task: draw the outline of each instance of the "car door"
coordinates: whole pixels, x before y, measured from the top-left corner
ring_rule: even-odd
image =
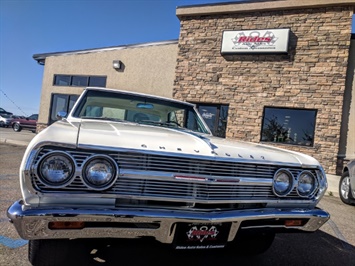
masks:
[[[22,123],[23,127],[28,128],[36,128],[36,124],[38,116],[39,115],[32,115],[28,117],[29,118],[24,119]]]
[[[350,183],[352,191],[352,195],[354,199],[355,197],[355,160],[352,160],[349,164],[348,170],[349,168]]]

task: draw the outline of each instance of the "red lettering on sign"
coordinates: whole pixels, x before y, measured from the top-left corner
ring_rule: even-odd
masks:
[[[238,42],[269,42],[273,39],[270,37],[255,37],[241,36],[243,37],[239,37]]]

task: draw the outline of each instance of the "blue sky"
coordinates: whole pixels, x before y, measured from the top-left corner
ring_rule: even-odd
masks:
[[[40,99],[43,71],[43,66],[38,65],[36,61],[32,58],[33,54],[85,49],[130,44],[178,39],[179,35],[179,21],[176,15],[176,7],[180,6],[224,2],[232,2],[232,0],[0,0],[0,107],[15,114],[30,115],[39,111]]]
[[[104,47],[166,40],[179,39],[179,21],[176,15],[176,6],[221,2],[231,2],[226,0],[132,0],[14,0],[0,0],[0,107],[15,114],[30,115],[39,111],[41,89],[43,73],[43,66],[38,65],[36,61],[32,58],[33,54]]]

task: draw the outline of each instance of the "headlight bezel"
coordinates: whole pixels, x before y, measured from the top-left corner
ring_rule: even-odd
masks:
[[[290,170],[285,168],[281,168],[276,171],[273,177],[272,185],[272,189],[274,194],[279,197],[286,197],[293,189],[295,184],[295,180],[293,175]],[[282,173],[286,174],[289,178],[290,183],[289,184],[286,190],[282,191],[282,192],[277,190],[276,185],[276,180],[281,174]]]
[[[118,166],[116,162],[109,156],[100,154],[101,155],[95,155],[91,156],[85,160],[82,165],[81,174],[82,179],[84,184],[89,188],[98,191],[102,191],[107,189],[111,187],[116,181],[118,177]],[[95,161],[103,161],[107,162],[111,165],[112,169],[112,175],[110,179],[102,185],[96,185],[91,182],[90,181],[87,176],[87,170],[90,164],[94,162]]]
[[[305,171],[300,172],[298,176],[297,177],[297,188],[296,190],[298,195],[303,198],[307,198],[312,197],[317,190],[317,189],[319,185],[317,176],[310,171],[308,170],[303,170]],[[299,190],[301,186],[300,184],[302,176],[302,175],[306,175],[306,174],[312,177],[313,181],[313,185],[309,192],[307,193],[303,193]]]
[[[76,170],[76,166],[74,158],[67,153],[62,151],[51,151],[43,156],[39,161],[36,168],[36,173],[40,182],[47,186],[51,188],[61,188],[67,186],[73,179],[75,175]],[[44,176],[43,169],[44,164],[50,157],[62,157],[68,164],[71,167],[70,172],[67,178],[60,182],[54,182],[50,180],[46,177]]]

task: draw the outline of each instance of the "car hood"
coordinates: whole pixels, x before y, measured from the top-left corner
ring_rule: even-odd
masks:
[[[127,123],[100,121],[90,121],[72,122],[60,121],[50,126],[35,137],[33,145],[45,142],[55,142],[64,143],[70,146],[82,148],[117,149],[141,150],[149,152],[164,152],[176,154],[209,157],[209,159],[217,158],[221,159],[221,157],[227,160],[239,160],[255,161],[269,163],[275,163],[279,162],[285,164],[301,166],[318,166],[319,164],[314,158],[300,153],[268,146],[260,144],[224,139],[180,129],[162,127],[132,123]]]

